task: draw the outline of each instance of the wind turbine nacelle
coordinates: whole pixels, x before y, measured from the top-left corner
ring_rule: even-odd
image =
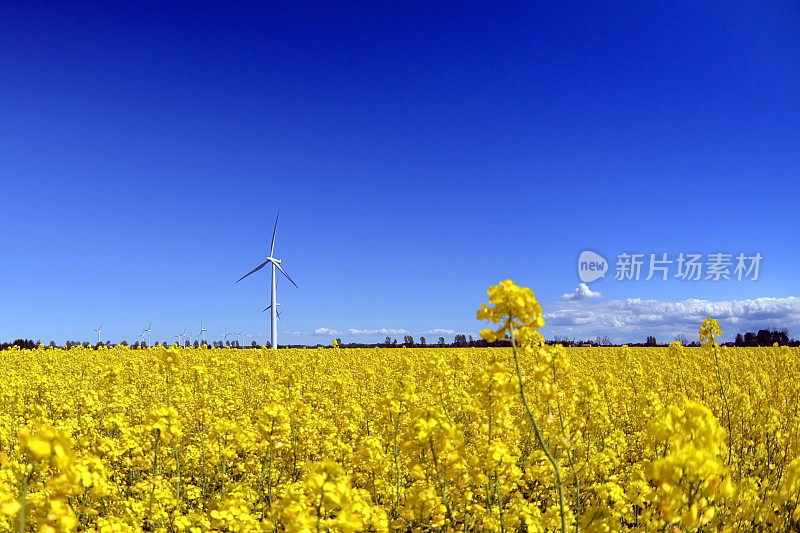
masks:
[[[269,261],[273,262],[280,265],[281,261],[280,259],[276,259],[272,257],[267,257],[266,259]]]

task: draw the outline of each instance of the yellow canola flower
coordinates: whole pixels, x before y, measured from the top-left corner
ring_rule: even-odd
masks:
[[[489,288],[488,292],[490,303],[494,304],[492,308],[483,303],[477,314],[477,320],[491,320],[494,324],[502,323],[501,327],[495,330],[488,328],[481,331],[481,336],[490,343],[503,338],[508,334],[513,333],[516,328],[526,328],[534,331],[545,325],[541,307],[537,301],[533,292],[530,288],[517,286],[512,280],[505,280],[496,285]]]

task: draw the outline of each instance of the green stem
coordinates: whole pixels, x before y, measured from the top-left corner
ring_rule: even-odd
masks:
[[[18,518],[18,528],[19,533],[24,533],[25,531],[26,520],[25,516],[26,512],[26,506],[28,487],[29,481],[33,474],[33,466],[30,474],[29,474],[23,478],[20,490],[20,508]]]
[[[717,345],[714,339],[712,341],[712,349],[714,356],[716,371],[720,386],[720,390],[726,413],[728,429],[728,443],[729,453],[727,463],[729,466],[732,459],[732,428],[729,408],[721,376],[719,362],[717,352]]]
[[[575,511],[575,531],[578,532],[580,517],[580,483],[579,478],[571,451],[569,445],[566,446],[566,451],[570,467],[574,476],[576,502]],[[557,394],[555,396],[559,421],[562,437],[564,439],[566,445],[566,433],[559,399]],[[556,370],[555,365],[552,366],[553,372],[554,385],[556,385]]]
[[[566,522],[566,516],[564,504],[564,488],[563,479],[558,464],[542,434],[541,428],[537,422],[530,406],[524,388],[524,382],[520,367],[517,347],[515,337],[512,332],[511,339],[516,370],[520,389],[521,399],[535,432],[537,439],[547,458],[553,466],[557,482],[562,533],[566,533],[567,529]]]
[[[160,431],[158,430],[155,438],[154,451],[153,469],[152,476],[153,478],[152,483],[151,494],[150,492],[148,511],[147,519],[152,530],[152,510],[154,502],[154,496],[156,479],[158,463],[158,457],[160,437]]]
[[[440,488],[441,498],[445,508],[446,514],[450,522],[451,527],[455,527],[455,522],[452,514],[451,509],[446,493],[445,482],[443,476],[440,474],[439,469],[437,456],[432,438],[429,434],[429,444],[432,454],[432,458]]]

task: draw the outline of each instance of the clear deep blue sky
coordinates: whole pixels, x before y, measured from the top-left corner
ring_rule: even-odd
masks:
[[[798,335],[798,230],[800,226],[800,6],[794,2],[654,2],[606,5],[589,2],[310,4],[145,4],[112,7],[103,2],[43,7],[20,1],[0,6],[0,181],[3,193],[0,339],[92,340],[101,322],[104,339],[132,341],[152,321],[154,342],[169,339],[186,326],[195,333],[202,319],[214,340],[227,328],[266,340],[267,271],[233,283],[266,257],[276,210],[282,210],[275,253],[301,288],[279,281],[281,343],[378,340],[386,334],[347,332],[388,328],[438,339],[437,329],[474,334],[484,326],[474,319],[487,287],[509,277],[534,289],[546,312],[567,305],[560,296],[577,288],[576,258],[584,248],[613,259],[618,252],[760,252],[764,258],[757,282],[620,282],[608,277],[590,286],[605,297],[575,302],[607,310],[630,298],[676,303],[691,297],[723,303],[771,296],[783,310],[742,318],[786,324]],[[638,326],[617,335],[604,324],[573,320],[544,332],[640,340],[646,329]],[[680,320],[663,315],[657,331],[678,332]],[[313,333],[323,327],[340,333]]]

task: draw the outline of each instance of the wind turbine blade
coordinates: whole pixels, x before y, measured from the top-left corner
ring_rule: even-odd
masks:
[[[262,310],[262,312],[264,312],[270,309],[271,307],[271,305]]]
[[[265,265],[271,261],[267,260],[237,280],[236,279],[236,283],[237,283],[248,276],[259,270],[265,266]]]
[[[281,266],[280,264],[274,263],[273,263],[278,270],[280,270],[295,287],[299,288],[295,282],[292,279]]]
[[[275,239],[276,235],[277,225],[278,224],[279,210],[276,216],[276,220],[274,228],[273,233],[271,244],[270,252],[269,256],[272,257],[274,252]]]

